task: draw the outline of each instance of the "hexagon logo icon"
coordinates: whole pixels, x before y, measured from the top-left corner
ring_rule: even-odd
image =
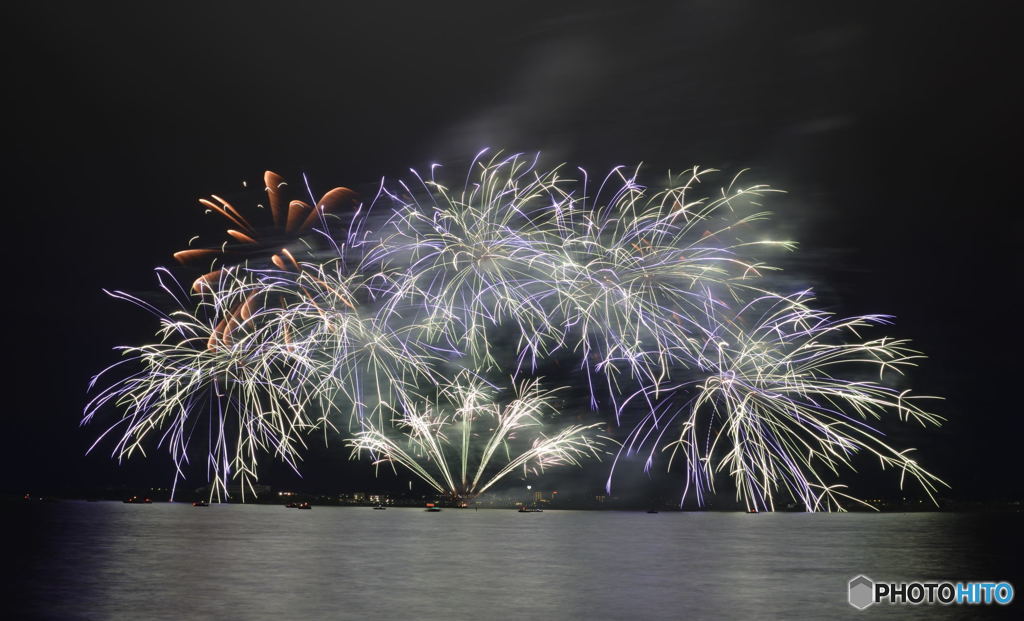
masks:
[[[869,578],[863,575],[858,575],[849,581],[848,586],[848,603],[859,610],[862,610],[873,604],[873,581]]]

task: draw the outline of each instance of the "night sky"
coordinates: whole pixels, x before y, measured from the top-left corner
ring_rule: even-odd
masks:
[[[303,171],[320,191],[339,185],[359,188],[435,161],[463,168],[482,146],[545,153],[548,164],[568,160],[594,171],[644,161],[650,179],[698,164],[733,173],[750,167],[750,178],[789,191],[768,200],[779,232],[800,242],[801,250],[783,263],[793,280],[819,290],[821,303],[837,313],[891,313],[898,319],[890,334],[909,338],[931,357],[912,375],[915,392],[948,397],[936,410],[950,421],[939,431],[904,430],[897,445],[919,447],[922,462],[953,485],[952,497],[1019,498],[1024,492],[1020,475],[1019,334],[1019,100],[1011,95],[1021,70],[1013,3],[781,3],[716,1],[670,4],[540,4],[328,3],[304,8],[270,3],[178,4],[164,8],[114,3],[24,3],[7,20],[5,144],[8,152],[7,348],[2,491],[69,494],[106,485],[167,484],[166,455],[118,470],[105,452],[82,456],[102,426],[78,429],[89,376],[117,359],[113,345],[144,343],[156,325],[150,316],[104,295],[100,289],[152,290],[152,268],[166,264],[194,233],[215,231],[196,199],[258,183],[265,168],[295,179]],[[347,450],[313,458],[308,486],[339,490],[366,484],[366,468],[347,464]],[[273,484],[294,481],[277,472]]]

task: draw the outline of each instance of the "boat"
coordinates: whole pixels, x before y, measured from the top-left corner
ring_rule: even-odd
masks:
[[[128,498],[123,501],[126,504],[151,504],[152,500],[148,497],[144,498],[140,498],[137,496],[133,496]]]
[[[309,502],[302,502],[297,504],[295,508],[299,509],[310,510],[311,506]]]
[[[377,505],[373,507],[373,510],[386,510],[386,507],[382,505]]]
[[[656,509],[652,508],[646,511],[649,514],[656,514],[660,512]]]
[[[193,507],[208,507],[209,505],[208,501],[199,500],[198,501],[194,501],[192,504]]]
[[[756,508],[749,508],[747,511],[747,513],[755,514],[759,512],[758,511]]]
[[[518,510],[518,512],[523,513],[528,513],[543,512],[543,509],[536,507],[531,507],[521,506]]]
[[[284,506],[286,506],[286,508],[296,508],[298,507],[298,503],[294,502],[291,502]]]
[[[441,508],[437,507],[434,503],[427,503],[425,511],[430,512],[440,512]]]

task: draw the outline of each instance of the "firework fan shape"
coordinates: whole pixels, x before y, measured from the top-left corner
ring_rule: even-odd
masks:
[[[579,465],[582,459],[599,456],[602,440],[595,435],[601,423],[563,426],[549,436],[542,431],[546,423],[556,417],[555,392],[540,389],[539,380],[523,381],[516,386],[514,399],[503,406],[495,402],[494,389],[463,371],[453,382],[442,386],[436,402],[418,405],[396,416],[393,430],[377,428],[366,429],[347,441],[356,458],[367,452],[377,466],[384,463],[403,466],[437,491],[457,502],[471,499],[484,492],[508,475],[521,469],[524,475],[542,473],[545,469],[568,464]]]
[[[668,185],[651,191],[637,180],[639,171],[619,167],[594,184],[583,169],[538,168],[538,157],[481,153],[453,184],[437,165],[407,181],[383,181],[371,204],[355,208],[346,232],[313,227],[322,249],[297,259],[283,247],[266,263],[242,262],[203,274],[192,289],[165,285],[176,311],[123,293],[114,293],[161,315],[160,344],[123,350],[128,358],[115,368],[135,370],[100,391],[87,408],[86,421],[108,404],[122,409],[115,455],[127,458],[160,430],[182,477],[188,439],[199,426],[218,429],[231,411],[243,433],[210,433],[210,475],[225,492],[229,478],[255,481],[258,455],[271,453],[296,468],[305,436],[317,430],[337,432],[356,457],[407,469],[441,493],[457,499],[477,495],[511,473],[582,462],[599,451],[594,426],[566,425],[549,415],[553,398],[537,384],[537,375],[555,364],[558,378],[586,388],[590,407],[621,440],[612,474],[640,455],[647,469],[658,463],[683,472],[682,500],[692,495],[702,504],[723,476],[733,481],[738,498],[752,509],[773,509],[781,496],[812,511],[842,509],[848,497],[838,479],[864,453],[920,484],[930,497],[942,483],[902,450],[885,443],[886,418],[938,425],[942,420],[890,383],[922,356],[901,340],[860,338],[861,329],[890,322],[880,314],[839,320],[815,308],[809,293],[773,292],[766,255],[794,244],[766,238],[759,224],[770,216],[758,203],[772,188],[733,181],[710,195],[699,190],[714,171],[696,168],[668,177]],[[300,206],[286,229],[298,234],[323,214]],[[503,407],[489,385],[510,375],[517,397]]]

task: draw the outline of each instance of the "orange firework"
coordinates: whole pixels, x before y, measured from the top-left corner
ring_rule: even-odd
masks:
[[[356,193],[349,188],[335,187],[322,196],[315,206],[300,200],[288,200],[282,191],[287,184],[281,176],[268,170],[264,174],[265,190],[268,196],[272,218],[271,226],[258,228],[233,205],[218,195],[200,199],[199,203],[212,213],[222,216],[230,224],[226,231],[229,238],[216,248],[190,248],[174,253],[174,258],[183,265],[205,265],[208,271],[193,281],[192,290],[199,293],[206,289],[213,290],[228,264],[240,262],[269,253],[272,264],[283,271],[300,271],[299,263],[283,242],[293,241],[311,229],[318,220],[347,206],[351,206],[357,199]]]
[[[199,203],[210,213],[216,213],[228,221],[227,238],[218,248],[191,248],[176,252],[173,256],[182,265],[199,267],[208,270],[192,282],[193,293],[215,292],[222,288],[222,281],[232,276],[234,266],[252,259],[269,257],[270,262],[281,271],[298,272],[302,269],[298,260],[286,246],[311,230],[317,221],[355,203],[357,196],[351,189],[343,187],[333,188],[321,197],[315,206],[300,200],[288,200],[283,189],[288,185],[281,176],[271,171],[265,171],[264,176],[265,190],[269,200],[272,222],[269,226],[257,227],[233,205],[218,195],[199,199]],[[230,335],[234,328],[252,315],[257,303],[258,293],[253,293],[237,304],[225,310],[223,317],[210,337],[209,347],[230,343]]]

